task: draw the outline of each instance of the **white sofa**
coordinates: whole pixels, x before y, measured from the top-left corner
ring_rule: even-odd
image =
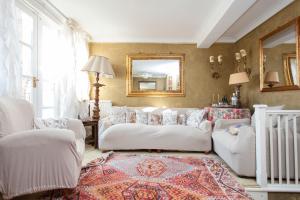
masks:
[[[250,119],[218,119],[215,123],[214,129],[212,134],[213,142],[213,148],[216,153],[228,164],[235,173],[241,176],[245,176],[254,177],[256,169],[255,154],[255,134],[254,130],[250,125]],[[229,127],[237,124],[242,125],[237,135],[233,135],[228,132]]]
[[[169,150],[190,151],[199,151],[206,152],[211,151],[211,122],[204,120],[199,125],[197,128],[184,125],[180,125],[176,124],[172,125],[153,125],[137,123],[125,123],[113,124],[109,117],[100,120],[99,129],[99,150],[124,150],[147,149]],[[187,114],[189,111],[196,110],[191,108],[169,108],[168,110],[176,111],[178,115]],[[162,113],[165,109],[154,108],[155,111],[150,112]],[[143,110],[146,108],[126,108],[132,110]]]
[[[241,176],[254,177],[256,176],[256,138],[255,127],[250,126],[250,119],[219,119],[216,120],[214,129],[212,134],[213,142],[213,148],[216,153],[228,164],[235,173]],[[267,172],[269,178],[270,176],[270,165],[269,161],[270,151],[270,145],[269,128],[266,128],[267,133],[266,137],[267,164]],[[276,125],[273,129],[273,142],[274,146],[273,148],[274,158],[279,158],[278,157],[278,146],[277,129]],[[282,161],[286,159],[285,144],[285,130],[282,124],[281,131],[281,143],[283,147],[281,150]],[[289,132],[289,150],[291,158],[294,156],[293,137],[293,133],[292,128]],[[239,128],[239,132],[237,135],[233,135],[228,132],[228,128],[233,125],[237,125],[238,124],[243,125]],[[291,178],[295,177],[294,161],[290,160],[289,168]],[[274,161],[274,177],[277,178],[279,177],[278,166],[278,160],[276,159]],[[284,164],[282,167],[282,177],[285,178],[286,176],[286,167]],[[300,144],[300,131],[298,131],[298,144]],[[300,120],[297,121],[297,126],[300,126]],[[300,149],[298,149],[298,155],[300,155]],[[298,160],[298,166],[300,166],[300,160]],[[300,174],[300,169],[298,169],[298,174]]]
[[[68,119],[66,125],[69,130],[65,129],[52,128],[34,129],[34,113],[31,105],[27,101],[0,97],[0,191],[5,199],[25,194],[61,188],[72,188],[76,187],[80,173],[85,146],[85,130],[81,121],[73,119]]]

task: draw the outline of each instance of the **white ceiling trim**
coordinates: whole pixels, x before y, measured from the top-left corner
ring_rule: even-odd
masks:
[[[223,36],[218,40],[216,41],[219,43],[234,43],[238,40],[234,37],[230,36]]]
[[[142,37],[135,37],[137,38],[129,37],[122,37],[121,41],[119,38],[112,39],[112,37],[107,37],[99,36],[101,37],[94,36],[92,41],[98,43],[96,42],[103,43],[145,43],[170,44],[196,44],[197,41],[195,40],[191,40],[191,38],[169,38],[171,37],[165,38],[155,38],[157,39]]]
[[[270,6],[268,10],[267,10],[258,17],[253,20],[249,21],[249,24],[240,30],[240,32],[233,36],[231,36],[231,39],[233,40],[228,40],[228,36],[224,36],[217,40],[217,42],[234,43],[236,42],[249,33],[257,27],[266,21],[271,17],[287,6],[295,0],[284,0],[286,1],[281,1],[280,3]]]
[[[213,17],[210,18],[212,19],[207,21],[206,25],[204,25],[200,31],[198,38],[197,46],[200,48],[208,48],[220,38],[230,27],[235,22],[257,1],[255,0],[242,1],[240,0],[230,0],[233,1],[229,4],[227,1],[227,8],[226,5],[221,6],[217,12],[217,16]]]

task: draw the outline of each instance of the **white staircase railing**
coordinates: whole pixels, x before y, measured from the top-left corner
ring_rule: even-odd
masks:
[[[300,192],[299,175],[299,155],[300,149],[299,144],[300,134],[300,130],[297,130],[297,125],[300,126],[297,122],[297,118],[300,116],[300,110],[268,110],[266,105],[254,105],[255,111],[256,139],[256,176],[257,184],[264,188],[268,188],[269,191],[294,192]],[[300,123],[300,117],[298,121]]]

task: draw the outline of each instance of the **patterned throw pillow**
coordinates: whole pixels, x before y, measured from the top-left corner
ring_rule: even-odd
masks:
[[[148,124],[151,125],[161,125],[162,117],[162,115],[157,113],[149,113],[148,116]]]
[[[177,111],[167,110],[166,110],[162,112],[163,119],[162,122],[163,125],[177,125]]]
[[[136,123],[136,112],[133,110],[128,109],[126,112],[126,123]]]
[[[136,110],[136,123],[145,124],[149,123],[148,122],[148,113],[146,112],[144,112],[140,110]]]
[[[112,124],[116,124],[125,123],[126,121],[126,107],[112,107],[112,108],[110,112],[109,118]]]
[[[178,125],[186,125],[186,115],[184,114],[180,114],[179,116],[178,114],[178,120],[177,118]]]
[[[186,121],[187,126],[198,128],[200,127],[201,122],[203,119],[206,113],[205,110],[191,110],[193,111],[188,111],[187,114],[188,114],[187,123]]]

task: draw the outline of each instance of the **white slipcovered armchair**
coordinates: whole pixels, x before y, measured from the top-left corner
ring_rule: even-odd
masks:
[[[254,177],[256,169],[255,150],[255,134],[254,130],[250,125],[250,119],[244,118],[246,119],[219,119],[215,122],[215,126],[212,134],[214,151],[229,165],[234,172],[240,176]],[[228,128],[233,125],[238,125],[236,124],[242,125],[239,130],[239,132],[237,135],[233,135],[228,132]]]
[[[34,129],[34,113],[31,104],[24,100],[0,97],[0,191],[4,198],[10,198],[21,195],[36,192],[61,188],[72,188],[76,187],[80,173],[84,150],[85,130],[81,121],[73,119],[67,119],[67,129],[50,128],[40,129]]]

